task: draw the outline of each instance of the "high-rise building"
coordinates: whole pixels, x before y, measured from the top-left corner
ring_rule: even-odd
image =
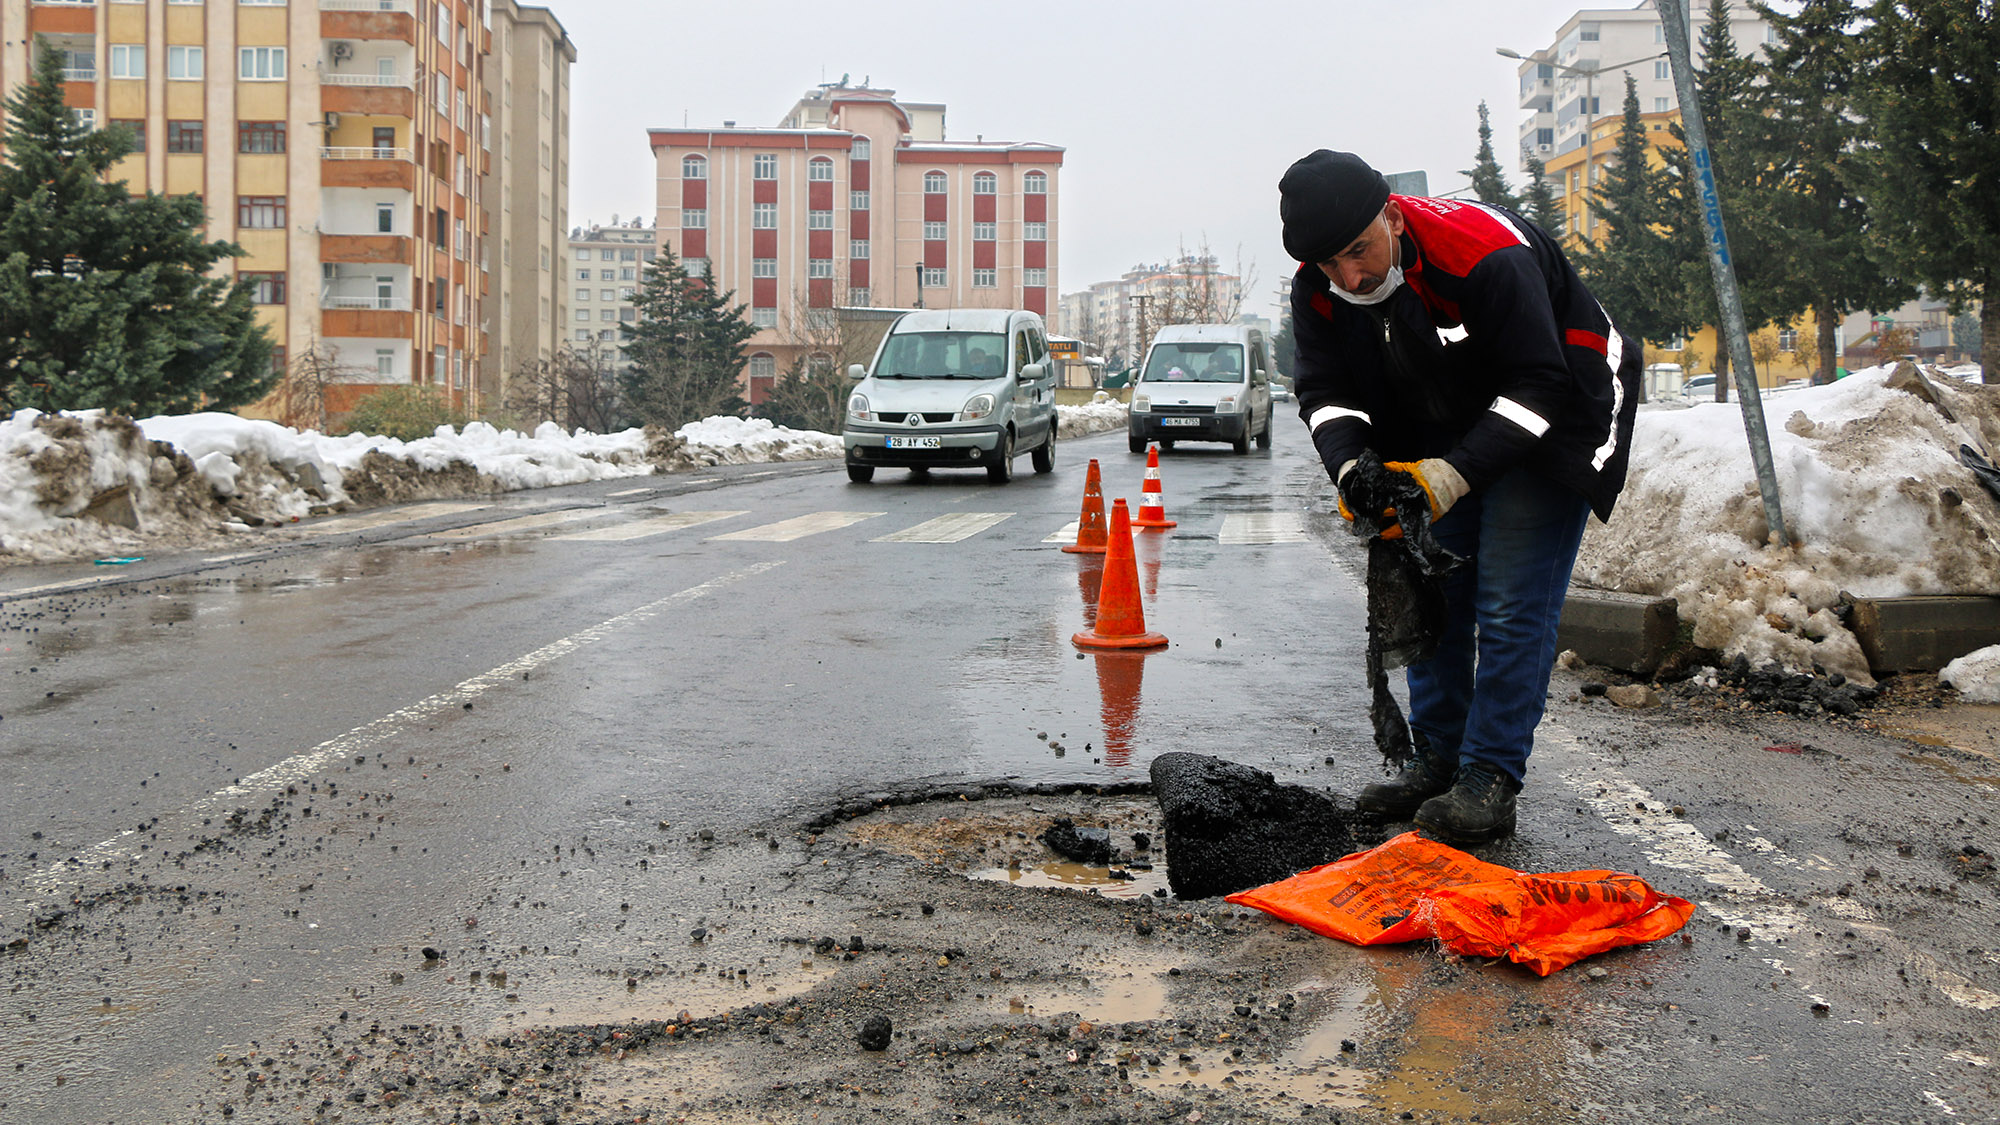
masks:
[[[40,39],[66,54],[66,100],[89,124],[129,126],[140,144],[116,169],[135,191],[200,194],[208,204],[207,237],[237,242],[248,254],[223,267],[252,278],[282,364],[315,349],[338,378],[325,403],[336,414],[384,384],[434,386],[458,408],[476,412],[486,284],[478,253],[486,110],[481,77],[491,39],[476,0],[0,0],[0,86],[10,91],[31,76],[33,44]]]
[[[1094,283],[1085,290],[1063,295],[1060,301],[1059,330],[1102,353],[1113,371],[1140,363],[1154,333],[1163,325],[1179,323],[1225,323],[1239,320],[1244,294],[1241,276],[1223,271],[1214,255],[1193,253],[1163,264],[1136,266],[1117,279]]]
[[[893,91],[843,81],[806,92],[775,128],[654,128],[649,134],[657,165],[658,227],[663,245],[745,305],[758,332],[747,342],[746,397],[760,403],[779,373],[801,358],[831,362],[820,345],[840,306],[1015,307],[1048,312],[1057,289],[1057,191],[1064,149],[1044,143],[945,139],[945,106],[896,100]]]
[[[636,293],[657,253],[656,228],[640,225],[638,219],[621,226],[614,215],[610,226],[592,226],[571,230],[567,241],[566,306],[572,310],[564,331],[567,347],[594,368],[614,378],[631,365],[622,352],[622,327],[637,323]]]
[[[1564,212],[1566,229],[1551,233],[1596,239],[1600,225],[1589,204],[1589,187],[1600,183],[1617,148],[1628,74],[1633,79],[1640,112],[1651,142],[1668,141],[1667,126],[1680,117],[1665,35],[1655,0],[1641,0],[1634,7],[1580,9],[1563,23],[1550,46],[1523,54],[1502,48],[1502,53],[1519,58],[1520,108],[1527,111],[1518,132],[1522,168],[1528,155],[1540,157],[1554,195]],[[1772,32],[1767,22],[1744,0],[1729,0],[1731,35],[1737,50],[1745,55],[1763,48]],[[1691,21],[1691,55],[1699,64],[1705,5],[1696,5]]]
[[[481,196],[488,234],[479,248],[496,290],[488,297],[486,327],[491,343],[480,369],[480,398],[491,404],[505,403],[510,375],[552,357],[567,337],[564,267],[569,191],[570,77],[577,53],[562,24],[547,8],[522,6],[514,0],[489,0],[493,40],[483,79],[493,134],[486,141],[492,159]]]

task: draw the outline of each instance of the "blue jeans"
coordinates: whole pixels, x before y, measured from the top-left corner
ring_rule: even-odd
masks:
[[[1433,528],[1439,542],[1469,561],[1445,581],[1448,620],[1434,657],[1407,668],[1412,728],[1426,736],[1434,752],[1445,761],[1485,764],[1520,782],[1542,716],[1555,655],[1558,620],[1590,507],[1585,497],[1518,468],[1489,488],[1460,500]]]

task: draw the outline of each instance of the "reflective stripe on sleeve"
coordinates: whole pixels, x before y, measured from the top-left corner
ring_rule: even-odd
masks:
[[[1551,424],[1544,418],[1511,399],[1500,397],[1493,402],[1490,410],[1520,427],[1536,438],[1543,436]]]
[[[1315,433],[1322,425],[1340,418],[1349,417],[1357,419],[1365,424],[1372,424],[1371,416],[1363,412],[1335,406],[1326,406],[1313,411],[1308,420],[1309,429]]]
[[[1618,377],[1618,371],[1622,364],[1622,337],[1606,313],[1607,329],[1606,359],[1611,377],[1612,403],[1611,416],[1606,439],[1593,453],[1592,469],[1601,471],[1606,463],[1617,449],[1618,439],[1618,424],[1624,396],[1624,388]]]

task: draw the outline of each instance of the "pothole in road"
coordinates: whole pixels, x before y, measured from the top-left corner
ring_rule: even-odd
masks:
[[[1156,803],[1138,798],[1059,794],[982,800],[976,808],[930,802],[884,808],[844,824],[839,831],[852,841],[936,864],[970,878],[1029,888],[1054,888],[1115,898],[1166,897],[1170,894],[1161,813]],[[1107,831],[1113,855],[1109,865],[1082,863],[1061,857],[1040,837],[1065,817],[1080,829],[1096,828]]]

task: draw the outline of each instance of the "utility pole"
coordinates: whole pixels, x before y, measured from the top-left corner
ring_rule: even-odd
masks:
[[[1761,494],[1771,541],[1781,546],[1789,542],[1782,517],[1773,459],[1747,333],[1746,323],[1727,239],[1691,63],[1686,0],[1668,0],[1657,5],[1665,34],[1689,153],[1698,182],[1702,224],[1708,239],[1708,253],[1743,419]]]

